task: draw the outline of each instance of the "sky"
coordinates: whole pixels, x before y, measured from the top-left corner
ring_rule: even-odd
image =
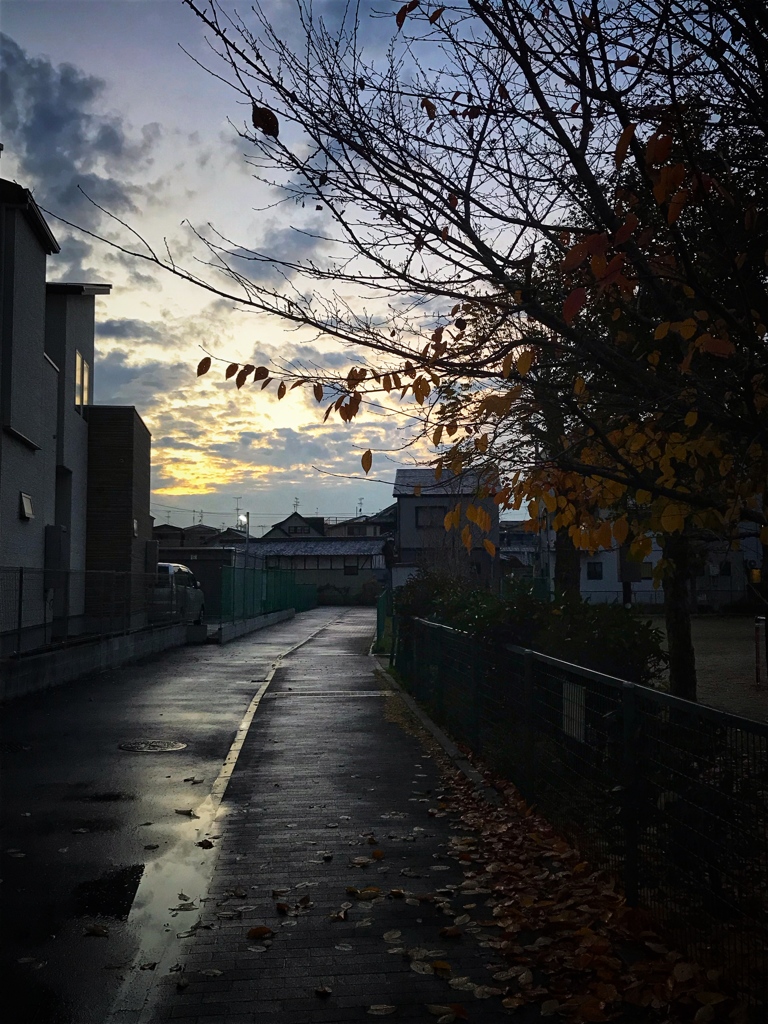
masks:
[[[192,266],[200,254],[189,226],[214,225],[225,237],[285,254],[306,252],[312,215],[287,205],[263,213],[270,189],[254,178],[233,125],[243,121],[243,109],[231,89],[195,64],[195,59],[213,66],[201,23],[178,0],[3,0],[0,9],[2,40],[2,176],[29,188],[45,211],[109,237],[126,237],[126,230],[96,207],[95,202],[159,248],[167,241],[176,257]],[[112,283],[111,295],[96,298],[95,403],[135,405],[153,435],[153,514],[157,521],[188,525],[201,520],[215,526],[234,525],[236,508],[249,511],[254,535],[294,510],[333,517],[375,512],[391,503],[395,468],[416,465],[426,450],[406,448],[412,421],[403,412],[370,410],[348,426],[334,418],[322,423],[323,410],[302,387],[282,399],[247,385],[239,392],[217,372],[198,378],[195,369],[205,351],[240,364],[298,360],[347,369],[355,359],[337,343],[322,343],[266,317],[242,310],[47,217],[63,251],[48,260],[48,279]],[[292,0],[267,0],[274,24],[289,36],[295,25]],[[340,0],[320,0],[314,5],[332,20],[344,5]],[[361,472],[360,456],[369,447],[376,453],[370,480]]]

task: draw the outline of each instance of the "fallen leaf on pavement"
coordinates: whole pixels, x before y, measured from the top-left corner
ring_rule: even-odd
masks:
[[[92,937],[109,937],[109,930],[107,926],[94,923],[86,925],[84,929],[84,935]]]
[[[221,976],[223,972],[221,970],[213,968],[209,968],[200,971],[200,975],[201,974],[207,977],[217,977]]]
[[[369,1007],[367,1011],[368,1015],[383,1016],[389,1015],[396,1012],[397,1007],[393,1005],[381,1004],[374,1004]]]
[[[266,926],[257,926],[250,929],[247,933],[247,938],[251,940],[263,939],[275,935],[272,929]]]
[[[175,813],[179,815],[186,816],[193,819],[198,819],[199,817],[194,811],[193,809],[175,809]]]
[[[197,846],[204,849],[212,849],[214,844],[208,839],[204,839],[194,844]]]
[[[332,993],[332,989],[327,986],[321,986],[315,989],[315,995],[321,998],[325,998],[329,997]]]

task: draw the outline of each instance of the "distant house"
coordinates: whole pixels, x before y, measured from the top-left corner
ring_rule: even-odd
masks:
[[[0,236],[3,240],[0,279],[0,425],[0,564],[5,598],[0,609],[0,654],[3,634],[12,633],[27,651],[63,634],[70,635],[87,629],[85,569],[144,570],[151,536],[149,505],[149,433],[134,409],[93,406],[95,296],[110,294],[110,284],[46,282],[47,258],[61,251],[30,191],[12,182],[0,179]],[[21,621],[15,611],[20,591],[23,595]],[[132,614],[132,597],[124,612]]]
[[[263,536],[262,540],[299,538],[304,539],[316,538],[325,536],[325,520],[320,516],[306,517],[294,512],[284,520],[272,526]]]
[[[694,578],[691,589],[693,604],[699,611],[716,610],[760,600],[750,578],[753,571],[760,575],[761,549],[756,527],[745,523],[739,550],[734,550],[726,540],[701,543],[698,558],[699,571]],[[642,563],[628,559],[628,547],[616,545],[609,549],[580,553],[580,595],[593,603],[631,603],[647,606],[662,606],[664,599],[662,587],[654,583],[654,569],[664,554],[654,536],[650,553]],[[549,525],[550,517],[547,513],[539,533],[532,532],[521,523],[516,526],[518,536],[528,533],[533,543],[533,575],[542,582],[543,593],[553,593],[555,573],[555,534]]]
[[[336,537],[366,537],[393,536],[395,532],[396,522],[396,504],[392,504],[383,510],[373,515],[361,515],[340,521],[332,522],[326,521],[325,528],[325,535]]]
[[[388,584],[388,569],[391,559],[391,542],[384,538],[342,538],[332,537],[294,538],[264,538],[251,540],[250,547],[268,570],[291,570],[297,583],[310,584],[317,586],[318,602],[322,604],[371,604]]]
[[[482,496],[483,482],[477,473],[470,472],[460,475],[445,473],[437,481],[431,468],[397,470],[393,493],[397,500],[395,556],[396,562],[393,572],[393,583],[396,587],[421,567],[452,566],[458,571],[468,569],[489,585],[498,577],[499,514],[497,505],[490,496]],[[481,508],[489,515],[490,529],[486,534],[473,524],[468,524],[465,515],[470,505]],[[457,504],[461,507],[462,518],[460,530],[445,531],[444,518]],[[471,545],[468,553],[461,541],[461,532],[465,525],[470,527]],[[483,544],[487,539],[496,547],[497,554],[492,556]]]

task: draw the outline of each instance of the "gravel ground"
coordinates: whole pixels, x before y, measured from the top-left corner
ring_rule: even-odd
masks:
[[[768,685],[765,658],[764,637],[761,641],[762,664],[761,669],[761,685],[758,689],[755,679],[755,661],[754,618],[702,616],[693,620],[692,629],[696,658],[699,701],[712,707],[755,720],[764,722],[768,721]],[[663,618],[654,618],[654,624],[664,632]]]

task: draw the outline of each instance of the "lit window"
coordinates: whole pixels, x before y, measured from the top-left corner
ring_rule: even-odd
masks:
[[[90,404],[90,366],[79,351],[75,352],[75,405],[78,410]]]
[[[75,406],[79,409],[82,405],[82,387],[83,359],[81,353],[76,350],[75,359]]]
[[[82,405],[87,407],[90,403],[90,367],[87,361],[83,359],[82,364]]]

